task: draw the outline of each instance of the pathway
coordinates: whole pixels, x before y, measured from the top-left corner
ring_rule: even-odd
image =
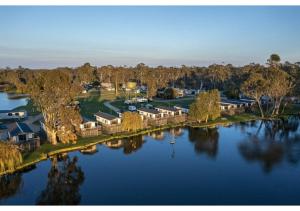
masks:
[[[105,101],[107,102],[104,102],[104,105],[108,108],[112,110],[117,113],[121,112],[120,111],[120,109],[112,105],[111,105],[109,101]]]

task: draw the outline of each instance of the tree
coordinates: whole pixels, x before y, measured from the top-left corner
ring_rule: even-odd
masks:
[[[257,103],[260,110],[261,116],[263,119],[265,116],[262,106],[261,101],[262,96],[264,96],[266,92],[267,85],[267,81],[266,81],[261,73],[252,71],[254,72],[252,72],[250,73],[247,80],[243,82],[241,89],[244,94],[249,97],[255,99],[256,103]]]
[[[69,71],[59,70],[53,70],[51,71],[43,71],[35,74],[35,80],[30,81],[27,88],[27,92],[38,107],[42,113],[45,121],[46,130],[48,138],[51,144],[55,144],[59,141],[63,143],[69,143],[69,141],[74,141],[74,138],[70,140],[66,139],[66,134],[71,137],[76,137],[76,126],[81,120],[79,110],[70,105],[75,99],[77,95],[80,91],[80,86],[74,79],[72,75]]]
[[[191,119],[196,121],[199,122],[205,121],[207,123],[209,119],[213,120],[219,117],[220,117],[220,104],[219,106],[220,100],[220,95],[218,90],[214,89],[207,92],[201,92],[196,98],[195,102],[191,104],[190,109],[189,115]]]
[[[275,65],[279,64],[279,63],[281,60],[280,56],[277,54],[271,54],[269,59],[268,60],[268,64],[272,66]]]
[[[2,172],[16,169],[18,166],[22,164],[23,160],[22,155],[19,149],[16,145],[11,144],[0,141],[0,172]]]
[[[121,125],[123,130],[128,131],[136,131],[143,128],[143,122],[141,117],[138,113],[132,112],[124,112],[122,116],[122,123]]]
[[[288,95],[292,90],[294,86],[293,82],[289,74],[279,69],[270,67],[267,81],[266,95],[268,95],[272,101],[272,107],[270,113],[273,117],[273,115],[278,115],[282,103],[286,95]]]

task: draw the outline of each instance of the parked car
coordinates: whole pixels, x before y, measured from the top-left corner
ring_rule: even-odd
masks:
[[[128,110],[131,111],[136,111],[137,110],[136,106],[134,106],[130,105],[129,107],[128,105]]]

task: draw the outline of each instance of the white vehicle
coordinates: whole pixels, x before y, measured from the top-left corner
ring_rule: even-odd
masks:
[[[143,97],[140,98],[140,97],[135,100],[140,103],[147,102],[148,102],[148,99]]]
[[[129,106],[128,109],[130,111],[136,111],[137,110],[136,106]]]

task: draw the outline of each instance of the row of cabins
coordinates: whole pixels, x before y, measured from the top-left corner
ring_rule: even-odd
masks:
[[[189,108],[175,107],[157,106],[154,108],[149,108],[143,107],[136,110],[141,116],[144,124],[144,128],[152,126],[160,126],[165,125],[169,123],[178,123],[186,121],[186,114],[189,112]],[[114,116],[103,112],[98,112],[95,114],[96,122],[90,121],[85,122],[81,124],[82,136],[95,136],[101,134],[101,133],[110,134],[122,132],[121,123],[121,117]],[[220,105],[221,111],[233,110],[241,108],[245,108],[250,107],[254,104],[254,100],[246,99],[237,100],[221,99]]]
[[[168,123],[175,123],[184,122],[186,119],[186,115],[182,113],[181,109],[177,109],[172,107],[157,106],[155,109],[145,108],[141,108],[136,111],[140,114],[143,121],[143,127],[146,128],[152,126],[159,126],[164,125]],[[85,137],[90,136],[100,135],[102,133],[106,134],[110,134],[122,132],[121,121],[121,117],[113,116],[113,115],[98,111],[95,115],[96,121],[97,122],[91,121],[84,122],[80,125],[81,131],[80,135]]]

